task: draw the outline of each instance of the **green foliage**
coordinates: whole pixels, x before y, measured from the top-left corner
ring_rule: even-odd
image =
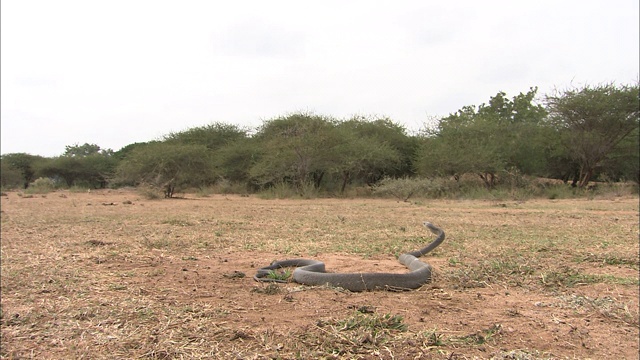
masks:
[[[146,146],[152,144],[159,143],[159,141],[149,141],[151,142],[133,143],[125,146],[119,150],[115,152],[114,151],[113,157],[119,160],[122,160],[128,156],[135,149]]]
[[[80,170],[81,166],[78,158],[62,156],[58,157],[50,158],[40,164],[38,168],[38,173],[44,176],[54,178],[61,182],[64,182],[66,186],[70,186],[74,185],[75,181],[80,175]]]
[[[258,143],[248,138],[244,138],[229,143],[221,147],[215,152],[214,161],[216,169],[220,172],[221,177],[231,182],[236,183],[243,182],[246,189],[251,179],[250,170],[253,165],[257,162],[263,152]]]
[[[217,150],[229,144],[246,138],[247,131],[242,129],[235,125],[217,122],[209,125],[199,127],[191,128],[181,132],[171,133],[165,136],[165,142],[172,144],[204,145],[210,150]]]
[[[438,185],[432,180],[424,178],[413,178],[405,177],[396,179],[387,177],[378,182],[374,189],[375,193],[382,196],[386,196],[390,195],[402,201],[406,202],[412,197],[416,195],[423,197],[430,196],[432,191],[437,191]]]
[[[288,182],[300,188],[309,181],[313,182],[315,187],[319,187],[326,172],[337,160],[336,147],[340,144],[340,140],[335,130],[334,120],[322,116],[304,113],[298,113],[266,121],[254,137],[257,142],[264,152],[255,163],[249,171],[252,181],[260,187],[269,186],[281,181]]]
[[[324,185],[327,190],[335,183],[342,194],[349,183],[373,183],[385,176],[402,175],[411,170],[410,162],[413,155],[413,142],[406,134],[404,128],[385,118],[372,120],[358,117],[341,122],[331,118],[307,113],[296,113],[266,121],[251,141],[257,146],[246,151],[240,162],[251,165],[248,176],[256,186],[266,188],[288,184],[298,189],[298,193],[306,197],[310,195],[308,184],[312,184],[316,190]]]
[[[264,121],[254,134],[235,125],[215,123],[168,134],[160,141],[130,144],[115,152],[90,143],[66,146],[63,156],[46,158],[24,154],[8,154],[0,157],[1,173],[0,185],[4,188],[26,187],[38,177],[46,177],[70,187],[147,186],[157,192],[162,189],[170,196],[176,186],[183,191],[197,189],[201,193],[259,192],[260,196],[269,198],[330,196],[352,194],[359,189],[375,189],[377,195],[390,195],[406,201],[413,196],[429,197],[506,198],[522,199],[534,196],[557,198],[585,195],[565,187],[542,187],[533,181],[536,177],[560,179],[584,187],[590,179],[610,183],[633,180],[640,185],[640,137],[638,123],[638,86],[605,85],[565,91],[546,98],[546,108],[536,102],[537,87],[510,98],[503,92],[496,93],[486,104],[466,106],[443,118],[421,135],[409,136],[404,127],[385,117],[354,116],[345,120],[303,112],[288,114]],[[600,194],[600,190],[592,190],[588,196]],[[620,195],[629,189],[621,188]]]
[[[562,139],[562,143],[566,156],[579,164],[579,187],[585,187],[597,172],[605,166],[608,161],[610,165],[617,160],[638,162],[637,134],[640,121],[640,100],[638,84],[631,86],[617,86],[612,84],[594,86],[586,86],[580,89],[569,89],[545,98],[551,115],[550,119]],[[636,171],[637,165],[622,171],[631,173]],[[626,139],[633,135],[636,139]]]
[[[266,277],[270,279],[281,281],[286,281],[291,277],[292,273],[292,271],[288,269],[283,270],[285,271],[277,271],[273,270],[269,271],[269,272]]]
[[[386,161],[380,161],[379,167],[377,166],[369,170],[367,179],[369,183],[375,182],[385,176],[396,177],[411,175],[413,172],[413,157],[418,144],[417,139],[407,135],[406,129],[402,126],[385,117],[381,118],[370,118],[358,116],[343,122],[339,123],[339,127],[345,128],[350,132],[353,137],[364,140],[369,147],[376,146],[383,148],[381,150],[386,157]]]
[[[92,155],[99,155],[97,154],[106,155],[112,155],[114,151],[110,149],[102,150],[99,145],[86,143],[82,145],[74,144],[76,145],[69,145],[65,146],[65,151],[62,156],[79,157],[84,157]]]
[[[146,185],[158,189],[171,185],[180,188],[196,188],[209,185],[215,182],[216,176],[211,152],[204,145],[191,145],[160,143],[155,143],[135,148],[118,166],[116,183],[123,185]]]
[[[33,181],[25,192],[29,194],[45,194],[56,190],[56,185],[54,181],[48,178],[39,178]]]
[[[502,92],[491,98],[488,104],[478,106],[465,106],[456,113],[441,119],[436,127],[427,132],[417,153],[415,166],[418,173],[428,176],[441,175],[457,175],[465,173],[478,173],[489,190],[495,186],[496,174],[512,167],[528,173],[542,172],[545,162],[545,153],[547,141],[551,133],[543,126],[546,112],[543,106],[533,103],[537,90],[533,88],[525,94],[521,93],[510,100],[506,98],[506,94]]]
[[[231,181],[223,177],[216,179],[215,184],[205,187],[201,187],[196,190],[196,195],[203,197],[207,197],[213,194],[234,194],[247,195],[249,192],[247,188],[246,183],[242,182],[237,182]]]
[[[88,188],[105,188],[114,174],[118,161],[111,155],[100,153],[93,153],[85,156],[74,155],[72,156],[61,156],[45,160],[38,164],[38,174],[55,179],[61,179],[69,188],[74,185]]]
[[[640,185],[640,138],[639,129],[637,126],[630,134],[624,137],[603,162],[598,175],[598,180],[611,182],[632,181]]]
[[[25,179],[21,170],[13,167],[7,161],[0,157],[0,186],[3,190],[24,188],[24,183]]]
[[[374,183],[385,176],[395,176],[411,169],[409,164],[413,149],[407,145],[408,139],[403,128],[394,124],[389,119],[382,119],[371,121],[361,118],[355,118],[339,123],[336,128],[340,138],[340,142],[335,148],[338,159],[330,169],[331,173],[340,178],[342,183],[339,192],[344,193],[347,184],[353,181],[370,184]]]
[[[39,156],[22,153],[11,153],[0,156],[0,161],[2,164],[2,176],[3,174],[2,186],[17,187],[17,182],[16,171],[20,173],[22,178],[22,187],[26,189],[29,185],[36,177],[36,168],[39,162],[43,161],[45,158]],[[5,171],[7,171],[6,177],[5,175]]]
[[[259,192],[259,196],[264,199],[275,199],[298,198],[308,199],[317,198],[319,194],[318,190],[312,182],[308,182],[296,185],[282,181],[277,181],[277,182]]]

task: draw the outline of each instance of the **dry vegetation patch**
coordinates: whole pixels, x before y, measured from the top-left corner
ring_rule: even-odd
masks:
[[[194,358],[291,359],[300,358],[391,359],[414,358],[457,359],[638,358],[638,198],[619,198],[580,200],[536,200],[516,202],[422,200],[412,203],[383,200],[264,200],[252,197],[214,195],[204,198],[148,200],[130,191],[105,190],[88,193],[67,192],[29,198],[9,192],[2,199],[1,358],[134,358],[151,359]],[[293,283],[267,284],[252,281],[256,269],[276,260],[293,257],[309,257],[325,261],[330,272],[362,271],[405,272],[395,259],[398,254],[421,247],[433,236],[419,225],[426,219],[443,228],[448,235],[444,243],[425,259],[437,270],[433,283],[415,291],[353,293],[330,287],[309,287]]]

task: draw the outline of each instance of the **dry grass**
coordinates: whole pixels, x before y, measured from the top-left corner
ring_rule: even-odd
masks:
[[[535,200],[524,202],[463,201],[422,201],[409,203],[386,200],[263,200],[253,197],[215,195],[203,198],[148,200],[132,191],[104,191],[88,193],[63,192],[28,198],[10,192],[2,198],[1,296],[1,358],[146,359],[198,358],[285,359],[305,358],[383,359],[425,358],[454,359],[638,358],[638,197],[582,200]],[[258,284],[251,279],[256,269],[278,259],[302,256],[325,260],[329,271],[405,271],[393,257],[422,245],[433,236],[418,225],[427,219],[446,230],[447,240],[426,259],[437,269],[434,282],[416,291],[352,293],[325,287],[308,287],[295,284]]]

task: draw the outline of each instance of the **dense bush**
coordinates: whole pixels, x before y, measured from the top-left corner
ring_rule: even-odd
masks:
[[[404,127],[385,117],[354,116],[345,120],[302,111],[266,120],[254,131],[223,123],[216,123],[169,134],[157,141],[130,144],[115,152],[92,144],[67,146],[62,157],[46,158],[24,154],[9,154],[1,156],[2,188],[28,187],[37,177],[45,177],[69,187],[97,188],[125,186],[138,186],[171,196],[174,191],[259,193],[265,197],[368,196],[390,196],[405,201],[413,197],[559,197],[585,194],[563,186],[541,187],[533,181],[538,178],[559,179],[583,190],[590,189],[590,181],[613,183],[624,181],[640,182],[640,159],[638,86],[603,85],[569,90],[545,97],[544,105],[538,102],[536,87],[510,98],[503,92],[496,93],[486,104],[465,106],[456,112],[443,117],[419,134],[409,135]]]
[[[35,194],[33,193],[41,194],[45,194],[54,191],[56,188],[56,183],[52,179],[48,178],[39,178],[33,181],[25,192],[29,194]]]

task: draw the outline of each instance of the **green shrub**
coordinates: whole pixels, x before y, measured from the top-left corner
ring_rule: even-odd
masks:
[[[25,193],[30,194],[45,194],[56,190],[56,185],[53,180],[49,178],[45,178],[41,177],[32,182],[29,186],[25,191]]]
[[[318,198],[319,192],[312,182],[305,182],[298,186],[282,181],[268,187],[260,192],[258,196],[264,199],[272,199],[301,198],[307,199]]]
[[[246,194],[248,191],[245,183],[235,182],[229,180],[225,178],[219,178],[214,185],[210,187],[215,193],[222,194]]]
[[[0,170],[0,185],[3,190],[20,189],[24,188],[24,177],[19,169],[11,168],[10,166],[6,165],[6,161],[1,163],[2,168]]]
[[[197,189],[194,192],[197,197],[208,197],[216,193],[214,189],[211,187],[201,187]]]
[[[388,196],[392,196],[402,201],[407,202],[412,196],[429,197],[433,194],[439,194],[443,189],[441,185],[429,179],[423,178],[416,178],[405,177],[401,178],[385,178],[382,180],[375,186],[374,191],[376,194],[384,197]]]
[[[164,197],[163,193],[159,190],[153,187],[149,186],[140,186],[137,188],[137,192],[146,199],[149,200],[154,200],[159,199]]]

